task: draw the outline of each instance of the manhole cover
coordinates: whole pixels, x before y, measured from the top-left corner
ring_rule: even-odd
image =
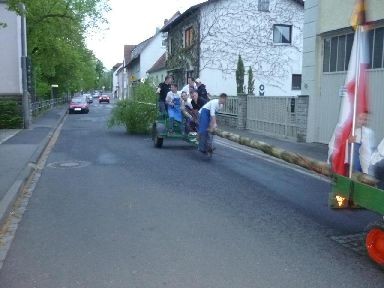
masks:
[[[89,163],[91,162],[83,161],[65,161],[63,162],[56,162],[50,163],[46,166],[53,168],[80,168],[85,167],[91,164]]]
[[[361,233],[357,234],[347,235],[337,236],[333,236],[330,238],[340,244],[346,248],[350,249],[361,255],[366,255],[365,240],[366,233]]]

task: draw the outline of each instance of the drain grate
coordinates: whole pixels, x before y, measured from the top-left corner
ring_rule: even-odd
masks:
[[[335,241],[344,247],[354,251],[355,252],[361,255],[367,255],[365,245],[365,239],[366,233],[361,233],[349,235],[335,236],[331,236],[331,239]]]
[[[48,167],[53,168],[82,168],[87,166],[90,165],[90,162],[84,161],[65,161],[63,162],[56,162],[50,163],[46,166]]]

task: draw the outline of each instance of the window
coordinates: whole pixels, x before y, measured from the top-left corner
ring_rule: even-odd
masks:
[[[338,44],[338,37],[336,37],[331,39],[331,44],[330,61],[330,71],[336,71],[337,52]]]
[[[300,74],[292,74],[292,90],[301,90],[301,81],[302,75]]]
[[[374,39],[375,39],[373,47],[374,48],[373,55],[373,68],[384,68],[383,61],[384,60],[383,57],[384,35],[384,27],[383,27],[375,30],[375,35]]]
[[[345,36],[340,36],[338,41],[337,60],[337,71],[344,71],[345,67],[345,62],[346,40],[346,36],[344,35]]]
[[[191,78],[193,78],[193,70],[188,70],[190,71],[186,71],[186,82],[184,83],[188,83],[188,79]]]
[[[329,72],[330,70],[329,64],[330,60],[330,47],[331,43],[330,39],[324,39],[324,51],[323,68],[323,72]]]
[[[162,39],[162,47],[166,47],[167,45],[168,38],[168,34],[167,32],[163,32],[161,35]]]
[[[273,26],[273,42],[276,43],[282,43],[287,44],[291,43],[292,26],[291,25],[287,25],[277,24]]]
[[[269,2],[271,1],[267,0],[258,0],[258,10],[261,11],[265,12],[269,12]]]
[[[187,28],[184,33],[184,46],[185,48],[190,47],[193,43],[193,37],[194,31],[192,25],[191,27]]]
[[[323,46],[324,50],[323,63],[323,72],[347,71],[351,55],[354,38],[354,33],[351,33],[343,35],[324,38]],[[377,69],[384,68],[384,27],[369,30],[368,35],[369,58],[368,67],[370,69]]]
[[[172,53],[172,38],[170,37],[168,37],[168,55],[171,55]]]

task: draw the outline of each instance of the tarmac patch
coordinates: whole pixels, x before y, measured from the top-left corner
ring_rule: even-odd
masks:
[[[54,168],[60,168],[64,169],[75,168],[82,168],[90,165],[92,163],[85,161],[65,161],[61,162],[53,162],[48,164],[47,167]]]
[[[359,254],[364,256],[367,255],[366,249],[365,246],[365,239],[366,233],[360,233],[356,234],[348,235],[336,236],[332,236],[331,239],[335,241],[344,247],[354,251],[355,252]]]

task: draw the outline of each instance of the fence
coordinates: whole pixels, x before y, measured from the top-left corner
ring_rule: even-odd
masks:
[[[280,137],[287,138],[301,142],[306,142],[307,115],[308,111],[308,96],[288,97],[265,97],[249,95],[229,96],[224,108],[218,116],[222,123],[231,127],[241,129],[248,129],[256,132]]]
[[[64,104],[68,102],[68,97],[64,97],[62,98],[56,98],[48,100],[42,100],[31,103],[31,112],[33,117],[35,117],[39,115],[43,112],[52,108],[58,105]]]

